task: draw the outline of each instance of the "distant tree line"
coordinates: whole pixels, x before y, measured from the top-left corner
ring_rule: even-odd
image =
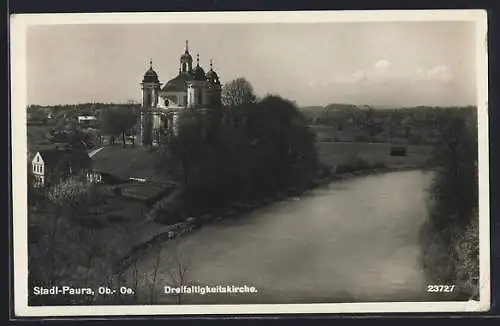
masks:
[[[42,126],[47,131],[42,135],[38,132],[32,132],[28,127],[28,137],[37,139],[28,139],[32,147],[44,144],[57,143],[67,143],[74,147],[75,146],[92,147],[101,142],[101,136],[110,136],[111,143],[114,143],[115,136],[121,136],[123,145],[125,142],[126,134],[135,133],[133,130],[137,122],[140,105],[132,103],[126,104],[83,103],[85,104],[48,106],[32,105],[28,106],[27,110],[28,120],[28,125]],[[96,116],[96,120],[89,125],[78,123],[78,116],[84,115]]]
[[[443,127],[448,123],[449,117],[458,115],[463,117],[475,111],[475,107],[417,107],[411,108],[377,109],[371,107],[361,108],[351,105],[335,104],[324,107],[305,108],[301,110],[310,124],[326,125],[334,127],[339,131],[343,131],[350,132],[361,141],[365,140],[378,141],[390,141],[394,139],[406,139],[409,143],[416,144],[434,144],[438,140],[438,136]]]
[[[66,105],[52,105],[48,106],[36,105],[29,105],[27,108],[27,113],[28,123],[44,123],[59,124],[77,120],[78,116],[93,116],[98,117],[102,111],[109,109],[117,108],[132,109],[136,111],[140,110],[141,105],[136,103],[123,104],[105,103],[80,103],[82,104]]]
[[[111,143],[114,144],[115,135],[121,135],[122,141],[122,146],[125,146],[126,142],[126,134],[130,132],[137,125],[139,116],[138,115],[139,110],[132,107],[122,107],[114,106],[105,108],[100,111],[98,117],[100,134],[107,135],[111,136]]]

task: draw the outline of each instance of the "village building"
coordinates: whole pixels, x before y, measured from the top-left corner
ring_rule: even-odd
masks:
[[[34,177],[36,185],[41,186],[56,184],[70,176],[84,174],[90,172],[92,167],[92,162],[86,151],[82,149],[60,149],[53,148],[40,150],[35,154],[32,160],[32,173]]]
[[[189,52],[188,41],[186,41],[186,48],[179,61],[179,74],[171,79],[162,87],[158,75],[153,68],[151,60],[149,70],[147,70],[141,83],[142,95],[142,102],[140,116],[138,123],[138,143],[144,146],[151,145],[157,145],[164,134],[176,133],[179,114],[189,108],[199,110],[203,112],[221,103],[221,83],[218,75],[213,68],[212,61],[210,61],[210,68],[207,72],[200,66],[199,55],[197,55],[196,66],[193,67],[193,58]]]
[[[97,123],[97,119],[96,116],[90,115],[82,115],[77,117],[79,125],[84,128],[90,128],[95,127]]]

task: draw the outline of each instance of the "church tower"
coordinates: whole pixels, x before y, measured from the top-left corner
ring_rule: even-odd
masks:
[[[149,69],[145,74],[141,84],[142,94],[142,104],[140,114],[138,141],[142,146],[150,146],[153,144],[155,127],[157,118],[156,109],[158,102],[161,84],[156,73],[152,67],[152,62],[150,59],[150,65]]]
[[[181,56],[180,59],[180,72],[186,74],[190,74],[192,71],[192,65],[193,59],[189,52],[188,40],[186,40],[185,51]]]
[[[207,87],[206,76],[205,72],[199,63],[199,55],[197,55],[197,63],[196,67],[192,70],[192,79],[187,82],[187,107],[192,108],[201,107],[205,107],[207,104]]]
[[[221,105],[221,85],[218,74],[213,70],[213,64],[211,59],[210,61],[210,70],[206,74],[207,85],[207,89],[208,105],[217,107]]]

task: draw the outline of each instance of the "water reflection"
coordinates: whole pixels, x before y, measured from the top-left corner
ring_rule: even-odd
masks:
[[[315,190],[298,199],[290,199],[270,205],[235,221],[225,221],[206,227],[180,240],[175,251],[189,258],[189,267],[186,274],[189,284],[218,285],[249,285],[258,288],[260,293],[249,295],[227,295],[183,296],[183,303],[268,303],[372,301],[413,301],[426,299],[426,283],[419,257],[418,235],[420,227],[427,217],[425,191],[430,182],[431,173],[418,171],[406,171],[358,178],[336,182]],[[167,257],[172,255],[174,244],[169,244],[163,252],[157,279],[158,292],[172,279],[168,270],[173,264]],[[147,257],[139,264],[140,273],[153,273],[155,257]],[[176,303],[172,296],[160,295],[157,303]]]

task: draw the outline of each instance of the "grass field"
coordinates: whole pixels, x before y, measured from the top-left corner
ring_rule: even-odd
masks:
[[[395,145],[388,142],[354,142],[353,139],[361,132],[354,130],[346,130],[340,131],[333,127],[320,125],[311,125],[310,128],[315,133],[317,141],[316,145],[320,162],[332,168],[342,164],[347,164],[357,158],[361,159],[368,162],[373,165],[379,164],[389,167],[418,166],[425,165],[430,158],[433,150],[432,146],[422,145],[407,145],[407,156],[390,156],[391,147]],[[333,138],[346,138],[351,140],[346,142],[339,141],[335,142],[326,140]]]
[[[381,163],[389,167],[416,166],[420,166],[425,164],[431,156],[432,150],[432,146],[407,146],[407,156],[390,156],[390,148],[394,145],[387,143],[364,143],[348,142],[344,143],[340,142],[318,142],[317,145],[318,154],[320,162],[330,167],[334,167],[344,163],[355,157],[360,157],[373,164]]]
[[[133,199],[143,201],[150,201],[156,198],[163,196],[172,191],[176,187],[171,184],[163,184],[151,182],[131,183],[124,184],[120,186],[122,196],[129,199]]]

